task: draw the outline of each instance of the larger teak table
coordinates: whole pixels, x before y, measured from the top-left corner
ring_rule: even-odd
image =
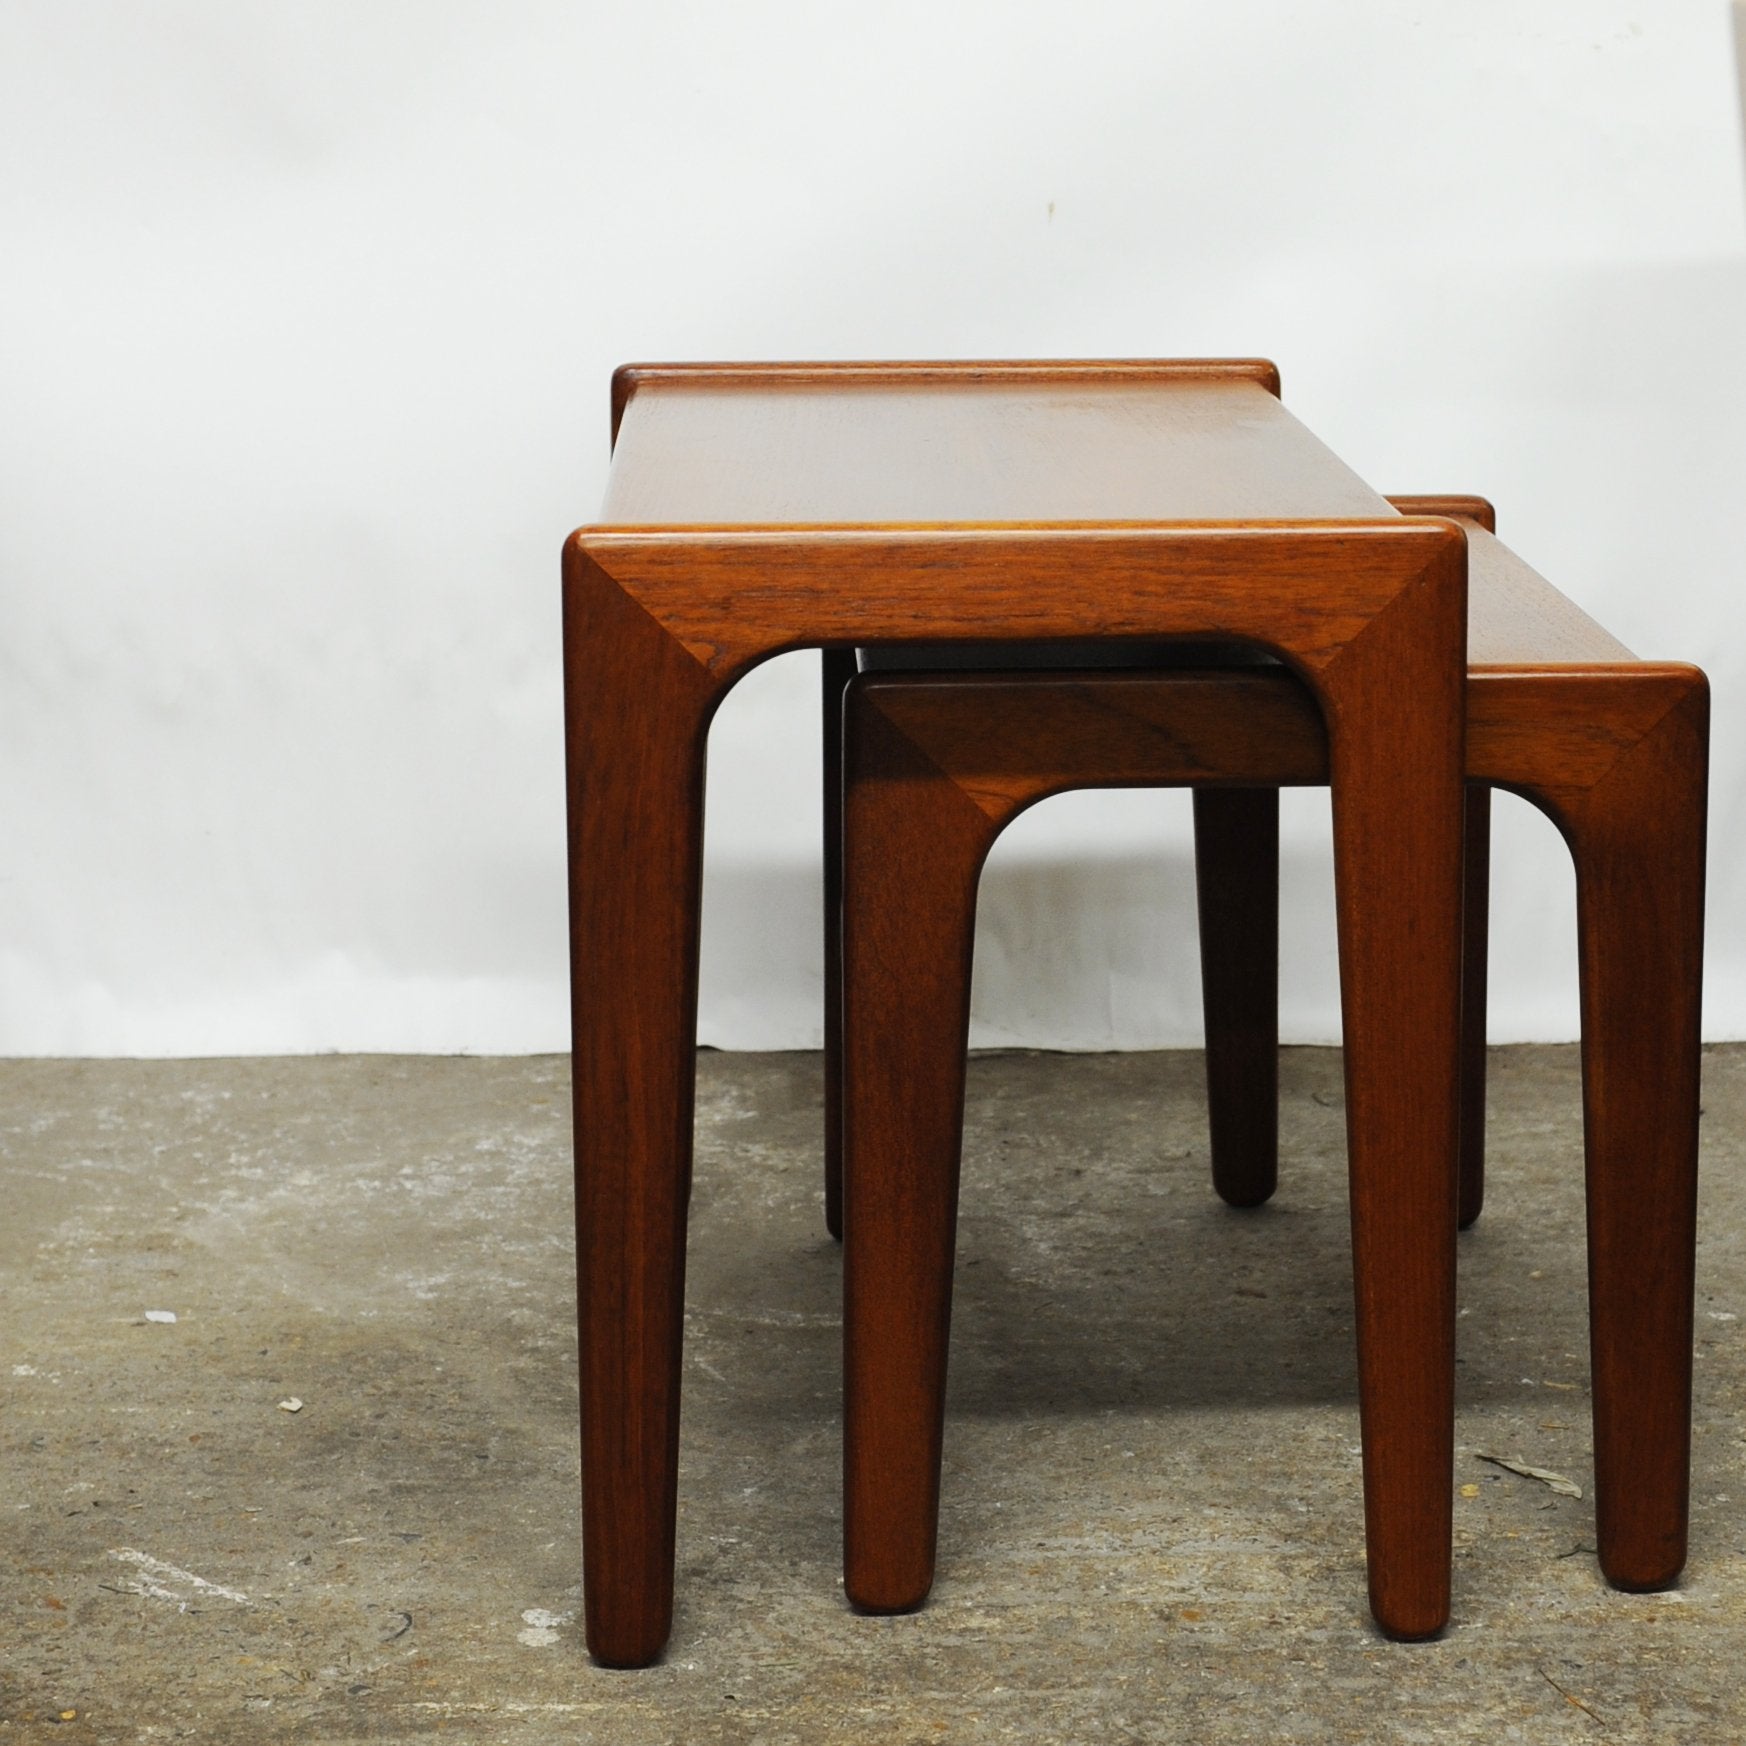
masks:
[[[1398,1637],[1434,1633],[1449,1613],[1466,543],[1452,520],[1398,515],[1283,409],[1270,364],[1239,362],[631,366],[613,379],[615,452],[603,519],[566,543],[564,593],[586,1626],[590,1652],[605,1664],[639,1666],[658,1657],[671,1630],[686,1217],[691,1155],[705,747],[709,719],[731,685],[765,657],[793,648],[1081,638],[1248,640],[1286,660],[1307,683],[1326,720],[1333,803],[1370,1599],[1378,1621]]]

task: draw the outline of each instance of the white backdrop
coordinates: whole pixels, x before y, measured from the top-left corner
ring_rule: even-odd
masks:
[[[1639,651],[1706,664],[1716,688],[1708,1035],[1746,1036],[1746,638],[1746,231],[1736,50],[1725,0],[1336,0],[1308,9],[1290,0],[897,0],[853,11],[794,0],[606,4],[9,2],[0,12],[0,1053],[180,1054],[344,1049],[555,1050],[567,1041],[556,556],[565,532],[594,514],[604,481],[608,371],[630,357],[1270,354],[1295,411],[1381,490],[1479,490],[1498,501],[1504,537]],[[1186,799],[1133,794],[1061,798],[1021,820],[989,865],[979,946],[978,1040],[1098,1047],[1194,1042],[1199,1027]],[[729,697],[713,739],[702,1034],[730,1046],[805,1046],[819,1037],[815,657],[784,657]],[[1496,822],[1493,1036],[1575,1034],[1569,864],[1550,826],[1505,797]],[[1282,1004],[1290,1038],[1337,1034],[1325,807],[1301,794],[1287,808]]]

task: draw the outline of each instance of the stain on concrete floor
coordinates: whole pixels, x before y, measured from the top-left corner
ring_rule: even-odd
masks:
[[[1479,1450],[1521,1457],[1591,1489],[1577,1058],[1567,1047],[1493,1051],[1489,1206],[1462,1246],[1454,1628],[1431,1645],[1385,1643],[1365,1612],[1338,1054],[1284,1053],[1281,1190],[1265,1210],[1233,1213],[1210,1193],[1198,1054],[980,1056],[972,1069],[938,1588],[917,1616],[860,1619],[842,1601],[838,1569],[838,1251],[821,1229],[818,1057],[703,1054],[691,1243],[677,1624],[665,1664],[636,1674],[594,1669],[581,1646],[567,1065],[561,1061],[394,1058],[0,1064],[0,1631],[0,1741],[651,1742],[1739,1740],[1746,1737],[1746,1254],[1746,1046],[1707,1052],[1691,1564],[1679,1591],[1654,1597],[1613,1594],[1594,1566],[1591,1504],[1477,1458]]]

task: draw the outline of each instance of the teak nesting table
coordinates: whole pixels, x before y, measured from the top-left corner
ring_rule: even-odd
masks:
[[[1391,1635],[1424,1636],[1445,1623],[1449,1599],[1467,541],[1452,519],[1397,514],[1282,408],[1270,364],[1242,362],[652,366],[621,369],[613,383],[615,453],[603,519],[567,542],[564,584],[586,1621],[589,1650],[605,1664],[640,1666],[658,1657],[671,1627],[686,1213],[691,1158],[705,742],[710,716],[731,684],[766,656],[794,648],[1098,638],[1248,640],[1283,658],[1306,683],[1325,719],[1334,826],[1367,1538],[1372,1610]]]
[[[825,1057],[841,1133],[827,1134],[827,1207],[833,1163],[848,1191],[835,1199],[844,1252],[845,1591],[866,1610],[909,1610],[926,1598],[934,1565],[978,872],[1000,829],[1034,800],[1075,787],[1189,787],[1193,796],[1212,1177],[1222,1199],[1246,1207],[1267,1200],[1276,1184],[1278,807],[1279,788],[1323,779],[1324,721],[1306,687],[1282,665],[1241,650],[1120,649],[1098,642],[1044,648],[1051,670],[1010,671],[1010,649],[872,651],[844,694],[825,758],[839,773],[838,828],[825,843],[842,870],[826,926],[826,979],[841,1011]],[[1664,1589],[1676,1581],[1687,1553],[1708,721],[1708,680],[1694,666],[1639,660],[1499,542],[1483,499],[1412,499],[1396,507],[1457,517],[1468,532],[1469,586],[1460,1225],[1477,1217],[1483,1195],[1489,810],[1494,785],[1522,795],[1555,822],[1571,854],[1578,896],[1596,1553],[1609,1583],[1630,1591]],[[912,658],[932,670],[891,671]]]

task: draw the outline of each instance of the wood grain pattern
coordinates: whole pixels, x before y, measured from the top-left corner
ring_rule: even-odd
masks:
[[[602,522],[622,525],[889,524],[1355,519],[1388,514],[1386,503],[1286,411],[1258,366],[1196,364],[1088,375],[1069,366],[984,369],[972,376],[930,365],[923,374],[859,370],[846,385],[837,375],[701,368],[636,377],[636,393],[624,406]]]
[[[569,586],[617,588],[725,685],[774,652],[806,646],[979,640],[992,643],[1088,636],[1145,641],[1181,636],[1254,641],[1317,681],[1391,609],[1413,618],[1430,609],[1417,594],[1451,588],[1465,598],[1465,538],[1447,519],[1394,519],[1252,525],[1236,522],[1042,526],[585,529],[565,548]]]

